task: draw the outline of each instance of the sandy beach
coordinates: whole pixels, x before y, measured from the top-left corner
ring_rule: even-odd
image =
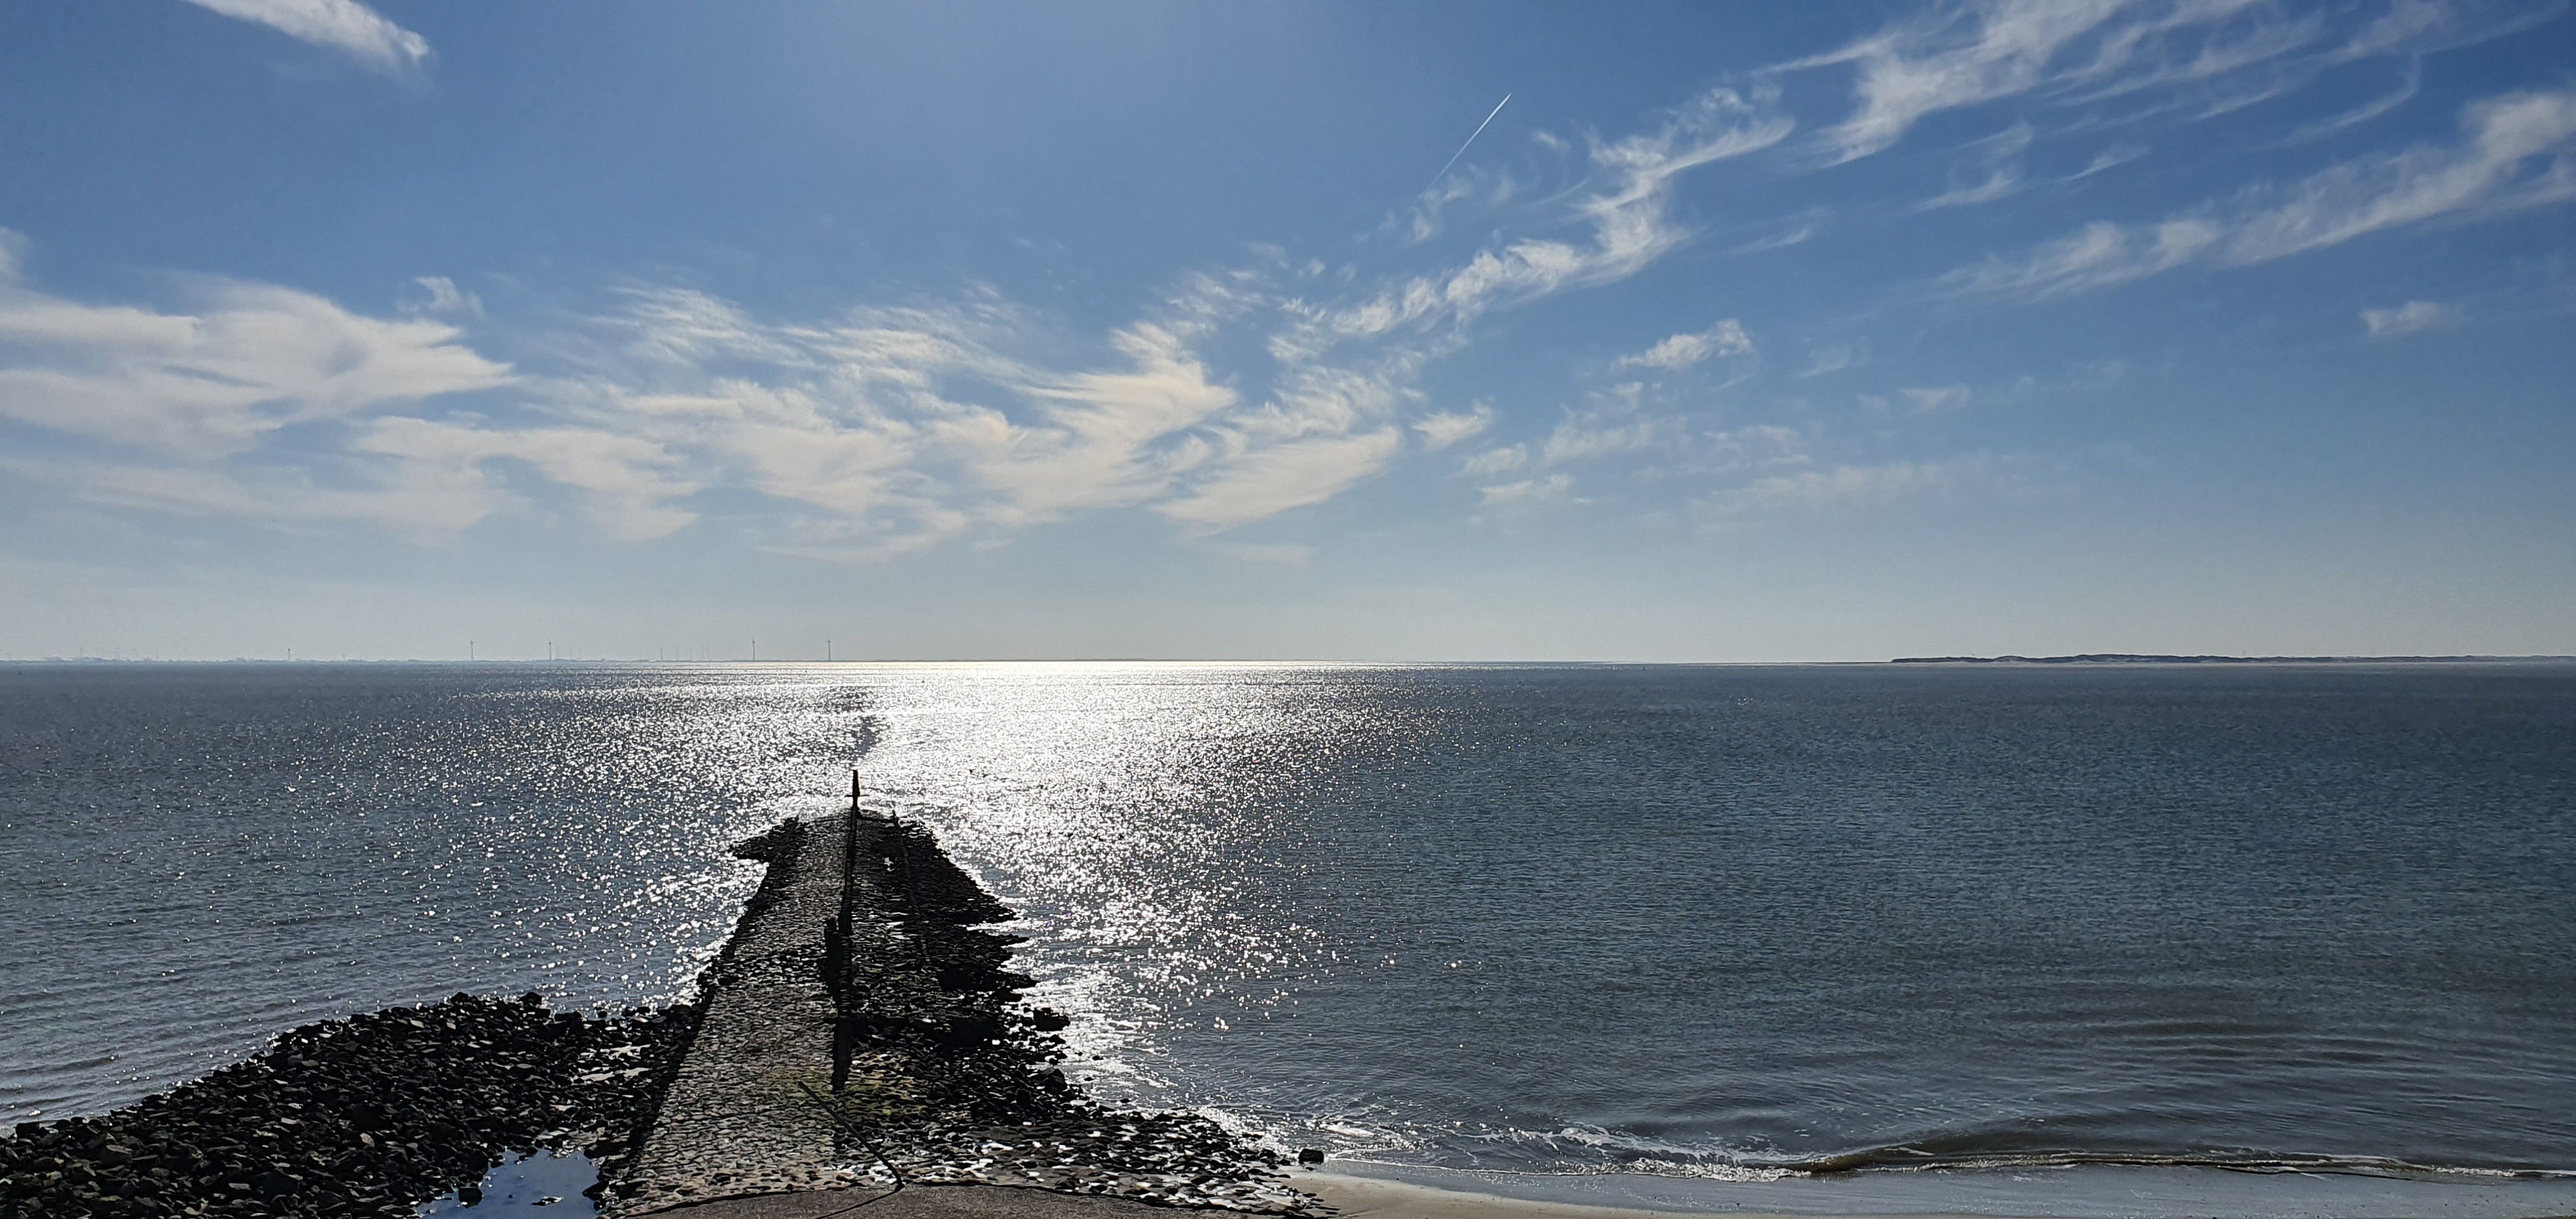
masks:
[[[660,1212],[675,1219],[822,1219],[845,1214],[875,1219],[1107,1219],[1174,1214],[1174,1208],[1119,1198],[1067,1194],[1040,1189],[966,1185],[925,1185],[883,1195],[859,1191],[797,1192],[718,1200]],[[1342,1219],[1601,1219],[1682,1219],[1698,1212],[1600,1206],[1519,1199],[1326,1172],[1298,1172],[1293,1184],[1335,1207]],[[1728,1211],[1732,1219],[1765,1219],[1756,1215]]]
[[[1339,1173],[1316,1171],[1295,1173],[1294,1187],[1313,1193],[1335,1208],[1344,1219],[1472,1219],[1483,1216],[1507,1216],[1515,1219],[1671,1219],[1678,1215],[1702,1213],[1511,1198],[1493,1194],[1443,1189],[1405,1182]]]
[[[1464,1219],[1476,1215],[1522,1219],[1634,1219],[1688,1215],[1847,1217],[2008,1216],[2012,1219],[2124,1219],[2224,1215],[2258,1219],[2405,1219],[2448,1214],[2512,1214],[2528,1219],[2557,1219],[2576,1214],[2576,1182],[2442,1179],[2348,1174],[2234,1172],[2176,1167],[2088,1166],[2072,1170],[1860,1173],[1828,1178],[1797,1177],[1768,1182],[1727,1182],[1630,1174],[1527,1175],[1396,1168],[1366,1163],[1292,1172],[1290,1186],[1317,1196],[1347,1219]]]

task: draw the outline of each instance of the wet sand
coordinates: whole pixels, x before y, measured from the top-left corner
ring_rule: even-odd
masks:
[[[1672,1219],[1692,1213],[1505,1198],[1497,1195],[1434,1188],[1405,1182],[1318,1171],[1301,1171],[1292,1175],[1292,1186],[1316,1195],[1338,1210],[1340,1219],[1477,1219],[1488,1215],[1513,1219]]]
[[[1173,1215],[1175,1208],[1116,1198],[1079,1196],[1034,1189],[942,1185],[916,1186],[890,1195],[783,1194],[712,1202],[660,1212],[671,1219],[823,1219],[843,1215],[864,1219],[1103,1219]],[[1684,1219],[1687,1213],[1535,1202],[1336,1174],[1296,1173],[1294,1184],[1338,1208],[1341,1219],[1475,1219],[1484,1215],[1510,1219]]]
[[[1829,1180],[1803,1179],[1737,1184],[1617,1174],[1527,1177],[1353,1164],[1343,1169],[1293,1171],[1289,1186],[1317,1196],[1346,1219],[1641,1219],[1696,1215],[1822,1219],[1997,1219],[2204,1219],[2209,1216],[2252,1216],[2267,1219],[2421,1219],[2443,1215],[2561,1219],[2576,1214],[2576,1183],[2475,1182],[2307,1173],[2239,1173],[2171,1167],[2109,1168],[2074,1171],[1861,1174]]]
[[[780,1193],[712,1201],[656,1212],[671,1219],[833,1219],[842,1215],[855,1219],[1114,1219],[1143,1216],[1173,1217],[1175,1208],[1120,1198],[1069,1194],[1039,1189],[970,1185],[916,1185],[891,1193],[869,1190]]]

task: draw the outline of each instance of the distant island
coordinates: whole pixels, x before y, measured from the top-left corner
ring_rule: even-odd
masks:
[[[2549,655],[2519,656],[2458,655],[2440,656],[2259,656],[2129,654],[2085,654],[2037,657],[2014,655],[1989,656],[1899,657],[1888,662],[1898,664],[1995,664],[1999,663],[2052,664],[2120,663],[2143,664],[2424,663],[2572,661],[2576,656]]]

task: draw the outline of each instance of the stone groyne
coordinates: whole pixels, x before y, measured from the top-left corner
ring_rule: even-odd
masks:
[[[1018,1002],[1033,980],[1006,968],[1019,937],[988,929],[1013,917],[949,859],[921,825],[856,812],[784,824],[737,850],[767,862],[770,871],[722,955],[702,979],[698,1019],[654,1114],[624,1157],[604,1168],[603,1213],[634,1216],[714,1198],[822,1188],[883,1192],[907,1185],[972,1184],[1017,1186],[1229,1210],[1301,1215],[1322,1213],[1314,1199],[1284,1187],[1280,1157],[1196,1115],[1115,1110],[1083,1096],[1058,1069],[1065,1017]]]

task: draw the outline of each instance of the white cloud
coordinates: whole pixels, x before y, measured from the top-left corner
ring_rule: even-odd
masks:
[[[2086,88],[2096,95],[2137,90],[2181,78],[2200,78],[2238,64],[2247,48],[2272,49],[2284,25],[2262,15],[2260,0],[1977,0],[1896,24],[1832,53],[1782,65],[1780,71],[1848,64],[1855,66],[1855,113],[1821,137],[1833,160],[1849,161],[1891,147],[1925,116],[2018,95]]]
[[[1177,521],[1207,531],[1221,530],[1326,500],[1385,467],[1399,452],[1402,437],[1394,428],[1387,428],[1352,436],[1334,436],[1279,445],[1250,453],[1197,487],[1184,498],[1158,506],[1158,511]]]
[[[1427,416],[1413,423],[1412,428],[1423,435],[1425,448],[1436,452],[1481,433],[1491,425],[1494,415],[1491,405],[1480,403],[1470,412],[1443,412]]]
[[[677,474],[679,461],[659,444],[643,438],[581,427],[489,428],[451,422],[392,416],[378,421],[351,446],[354,451],[396,457],[417,468],[477,472],[487,462],[505,458],[528,463],[552,481],[588,493],[582,502],[613,535],[627,541],[667,535],[691,522],[695,515],[664,503],[694,493],[699,485]]]
[[[0,226],[0,287],[16,284],[21,276],[26,240],[24,235]]]
[[[405,312],[454,315],[467,318],[480,319],[484,314],[483,302],[473,293],[460,290],[451,279],[441,276],[417,277],[413,282],[428,293],[428,299],[406,307]]]
[[[1740,322],[1734,319],[1724,319],[1705,331],[1672,335],[1660,341],[1646,351],[1626,356],[1617,361],[1615,367],[1649,367],[1674,370],[1694,365],[1712,357],[1729,357],[1750,354],[1754,345]]]
[[[1918,204],[1916,210],[1932,210],[1949,207],[1970,206],[1999,200],[2018,193],[2023,187],[2022,170],[2016,165],[1999,165],[1989,171],[1984,181],[1970,185],[1955,186]]]
[[[416,75],[431,58],[431,48],[419,34],[403,28],[355,0],[189,0],[199,6],[230,17],[270,27],[297,39],[348,55],[369,68],[395,77]]]
[[[1873,465],[1841,465],[1826,469],[1805,469],[1758,478],[1738,488],[1709,497],[1696,505],[1704,519],[1718,525],[1746,516],[1787,511],[1819,511],[1882,507],[1900,500],[1945,494],[1982,476],[1989,463],[1980,455],[1947,462],[1898,461]]]
[[[2089,177],[2120,165],[2140,159],[2148,155],[2149,149],[2142,145],[2116,145],[2103,150],[2083,169],[2070,176],[2067,180],[2072,181]]]
[[[1635,418],[1623,423],[1607,423],[1601,415],[1588,413],[1562,422],[1551,434],[1541,452],[1541,464],[1554,465],[1646,450],[1679,431],[1679,420],[1648,418]]]
[[[1707,451],[1706,470],[1717,472],[1739,471],[1749,468],[1772,468],[1801,467],[1812,464],[1807,437],[1797,430],[1780,425],[1764,424],[1708,433],[1703,438]]]
[[[2357,236],[2485,204],[2516,208],[2576,198],[2576,185],[2566,153],[2576,132],[2576,88],[2509,94],[2472,103],[2462,111],[2463,143],[2449,148],[2420,146],[2392,155],[2349,161],[2306,180],[2273,205],[2244,218],[2226,252],[2228,262],[2259,262],[2342,242]],[[2526,178],[2520,173],[2525,162],[2554,153],[2542,173]]]
[[[1041,400],[1043,426],[1018,429],[1009,448],[980,463],[979,473],[985,484],[1010,490],[1017,513],[1027,519],[1056,519],[1070,510],[1142,503],[1167,486],[1174,469],[1195,465],[1198,455],[1186,449],[1166,451],[1161,442],[1211,419],[1238,402],[1232,389],[1211,383],[1205,366],[1189,351],[1181,335],[1160,325],[1141,323],[1113,334],[1112,345],[1131,362],[1126,370],[1084,373],[1031,383],[1022,390]]]
[[[1739,501],[1754,506],[1820,507],[1852,504],[1877,506],[1907,495],[1946,487],[1956,480],[1955,472],[1936,463],[1901,461],[1873,466],[1840,466],[1824,471],[1810,470],[1758,479],[1739,492]]]
[[[1940,387],[1918,388],[1900,388],[1896,392],[1912,404],[1913,412],[1917,414],[1931,414],[1946,413],[1966,407],[1972,394],[1966,385],[1951,385]]]
[[[2355,34],[2333,57],[2339,60],[2354,60],[2376,55],[2401,54],[2420,55],[2495,39],[2551,21],[2566,11],[2565,0],[2465,0],[2394,0],[2388,11]]]
[[[1992,258],[1973,270],[1954,274],[1949,281],[1965,291],[2045,297],[2063,295],[2113,285],[2168,270],[2203,256],[2224,236],[2219,226],[2200,218],[2179,218],[2156,225],[2127,228],[2105,221],[2092,222],[2074,234],[2045,244],[2019,259]]]
[[[780,333],[752,319],[736,305],[698,290],[674,287],[626,288],[627,305],[609,323],[630,335],[625,353],[637,360],[683,368],[696,368],[717,360],[741,360],[770,366],[793,365],[817,369],[823,365],[809,345],[829,332]],[[859,327],[838,335],[846,352],[887,334],[883,329]],[[909,340],[923,337],[897,330],[891,335]]]
[[[1799,375],[1803,377],[1815,377],[1845,370],[1867,361],[1866,343],[1862,343],[1821,345],[1810,351],[1810,366]]]
[[[1736,253],[1751,253],[1785,248],[1803,243],[1813,237],[1819,231],[1815,221],[1805,221],[1780,232],[1735,247]]]
[[[1522,506],[1566,499],[1575,484],[1571,476],[1560,473],[1541,478],[1480,487],[1481,503],[1488,507]]]
[[[1478,192],[1470,170],[1445,175],[1416,198],[1401,218],[1391,214],[1380,231],[1400,231],[1408,244],[1419,244],[1437,237],[1444,228],[1444,211],[1449,205],[1469,198]]]
[[[1473,477],[1489,476],[1521,468],[1529,462],[1528,453],[1525,445],[1515,444],[1510,446],[1489,449],[1470,456],[1461,464],[1461,474]]]
[[[2098,103],[2134,95],[2162,95],[2143,114],[2182,112],[2185,122],[2211,118],[2304,87],[2328,69],[2369,57],[2412,57],[2526,30],[2565,11],[2561,2],[2395,0],[2373,18],[2362,5],[2296,10],[2269,0],[1965,0],[1902,19],[1832,52],[1774,66],[1775,74],[1847,65],[1853,73],[1851,114],[1818,134],[1818,150],[1830,161],[1847,161],[1892,148],[1927,117],[2015,98],[2028,110],[2082,108],[2080,125],[2137,120],[2144,114],[2103,118]],[[2412,96],[2412,86],[2346,119],[2363,122]],[[2000,173],[1951,194],[2005,190]]]
[[[381,407],[508,384],[513,372],[466,347],[455,328],[434,321],[379,319],[351,313],[320,297],[268,285],[220,282],[203,292],[203,307],[188,313],[85,304],[21,288],[0,288],[0,416],[61,431],[183,455],[225,455],[249,450],[265,435],[295,424],[360,414]]]
[[[2288,137],[2288,143],[2304,143],[2324,138],[2375,119],[2393,111],[2419,95],[2422,81],[2421,60],[2409,62],[2397,89],[2341,114],[2303,126]]]
[[[2488,214],[2576,199],[2576,164],[2568,154],[2576,133],[2576,88],[2508,94],[2471,103],[2461,114],[2462,140],[2450,146],[2427,145],[2346,161],[2285,188],[2262,188],[2152,224],[2125,226],[2101,220],[2016,258],[1996,258],[1952,275],[1947,283],[1962,291],[2043,298],[2111,286],[2196,262],[2247,266],[2349,241],[2366,234],[2455,214]]]
[[[2360,316],[2371,339],[2392,338],[2455,324],[2461,315],[2455,307],[2432,301],[2414,300],[2396,308],[2363,310]]]
[[[1975,143],[1976,155],[1974,159],[1982,168],[1984,181],[1971,184],[1958,184],[1955,178],[1950,190],[1919,203],[1916,211],[1987,203],[2018,193],[2023,183],[2023,172],[2019,158],[2034,140],[2034,130],[2026,121],[2016,123],[2002,132]]]
[[[521,502],[482,470],[469,464],[392,463],[355,486],[319,485],[307,471],[263,466],[242,471],[126,462],[27,462],[11,459],[0,466],[28,481],[66,484],[79,498],[92,503],[193,517],[230,517],[299,528],[352,520],[389,528],[427,542],[441,541]]]
[[[1705,92],[1652,131],[1591,145],[1596,189],[1576,201],[1573,213],[1592,230],[1586,244],[1531,237],[1478,251],[1463,267],[1410,278],[1352,306],[1332,307],[1290,303],[1300,322],[1270,340],[1273,356],[1287,362],[1309,361],[1344,342],[1382,337],[1402,329],[1421,329],[1443,320],[1466,322],[1497,306],[1528,301],[1571,288],[1611,282],[1629,277],[1680,245],[1689,235],[1668,217],[1672,184],[1685,170],[1775,146],[1794,129],[1794,122],[1774,109],[1772,95],[1719,88]]]
[[[922,547],[973,529],[1008,529],[1094,511],[1143,506],[1201,533],[1216,532],[1329,498],[1388,465],[1403,449],[1396,417],[1419,397],[1408,386],[1420,356],[1398,350],[1362,366],[1298,365],[1282,371],[1268,394],[1252,398],[1213,375],[1197,346],[1268,300],[1245,276],[1193,276],[1152,314],[1108,335],[1109,361],[1068,371],[1036,366],[1009,352],[1063,344],[1026,316],[987,298],[956,307],[858,311],[827,324],[772,322],[705,293],[666,289],[630,290],[625,310],[601,324],[618,345],[585,382],[610,387],[575,418],[654,439],[687,457],[695,482],[737,483],[821,511],[784,550],[823,557],[865,559]],[[1413,423],[1434,446],[1466,438],[1491,418],[1483,406],[1473,413],[1434,413]]]

